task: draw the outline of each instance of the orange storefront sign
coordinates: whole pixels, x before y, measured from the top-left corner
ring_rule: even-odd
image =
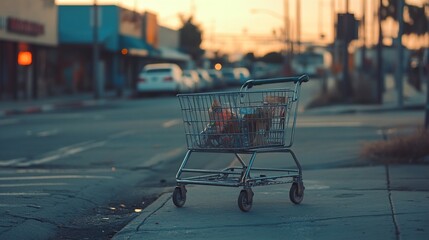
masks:
[[[32,64],[32,53],[29,51],[22,51],[18,53],[18,64],[22,66],[27,66]]]

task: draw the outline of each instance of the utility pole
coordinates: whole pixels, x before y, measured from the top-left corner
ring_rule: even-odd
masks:
[[[296,8],[297,14],[296,12],[297,20],[296,18],[297,24],[297,50],[298,54],[300,53],[301,41],[301,0],[297,0],[296,2],[297,4]]]
[[[99,80],[99,75],[98,73],[99,69],[98,65],[99,57],[98,34],[98,24],[99,26],[98,19],[98,6],[96,0],[94,0],[93,9],[93,82],[94,98],[98,100],[101,96],[101,92]]]
[[[383,51],[383,35],[382,26],[381,21],[382,23],[382,17],[381,13],[382,5],[383,0],[379,0],[378,13],[378,35],[377,56],[377,74],[376,78],[377,82],[377,103],[382,105],[383,101],[384,83],[384,78],[383,59],[382,53]]]
[[[426,76],[426,103],[425,120],[425,129],[428,130],[429,128],[429,73],[427,73]],[[424,65],[427,66],[429,65],[428,61],[429,61],[427,58],[428,58],[426,55],[426,60],[423,62],[427,64]],[[429,67],[428,66],[426,70],[429,71]]]
[[[398,97],[397,102],[399,108],[403,108],[403,66],[404,50],[402,44],[402,39],[404,27],[403,16],[404,4],[404,0],[397,0],[397,17],[399,28],[397,40],[397,58],[396,77],[395,75],[396,80],[397,96]]]
[[[362,0],[362,22],[362,30],[361,28],[363,41],[361,52],[361,70],[364,74],[366,71],[366,63],[365,65],[366,57],[366,0]]]
[[[289,20],[289,0],[285,0],[283,1],[284,7],[283,19],[284,23],[284,34],[285,40],[284,38],[285,44],[286,54],[289,55],[290,53],[289,45],[290,37]]]
[[[429,51],[428,53],[429,49],[426,49],[426,52],[424,52],[423,59],[423,67],[426,68],[426,102],[425,121],[425,129],[428,130],[429,130]],[[426,13],[428,9],[429,11],[429,3],[428,3],[424,5],[425,9],[425,11]],[[429,33],[429,27],[428,25],[427,30]]]
[[[349,77],[349,65],[348,67],[349,60],[349,56],[348,51],[349,41],[351,40],[351,36],[350,26],[351,22],[348,21],[349,7],[349,0],[346,0],[346,13],[344,18],[343,29],[343,59],[343,79],[344,95],[347,99],[348,98],[350,97],[352,93],[351,89],[351,85]]]

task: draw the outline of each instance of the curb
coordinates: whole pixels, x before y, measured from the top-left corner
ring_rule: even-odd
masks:
[[[8,109],[0,111],[0,118],[5,117],[16,115],[33,114],[52,112],[52,111],[70,109],[75,109],[89,107],[93,107],[102,106],[106,105],[107,101],[108,100],[88,100],[84,101],[77,101],[65,103],[51,104],[45,104],[38,106],[30,106],[19,109]]]
[[[164,193],[142,211],[142,213],[133,219],[123,228],[113,236],[112,240],[122,240],[129,239],[137,233],[142,224],[143,225],[145,221],[159,210],[166,204],[170,201],[171,197],[171,193]]]
[[[404,107],[392,106],[381,106],[353,107],[353,106],[341,108],[335,107],[336,106],[330,107],[316,108],[308,109],[304,110],[304,113],[310,114],[323,115],[346,114],[369,113],[391,112],[398,111],[403,111],[424,110],[426,105],[422,104],[411,104],[413,105],[402,106]]]

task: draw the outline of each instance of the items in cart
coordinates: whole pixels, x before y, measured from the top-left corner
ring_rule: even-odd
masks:
[[[214,124],[218,133],[236,133],[240,132],[239,121],[238,117],[227,107],[221,105],[219,101],[216,99],[214,99],[208,113],[210,121],[210,123]]]
[[[200,133],[198,146],[202,148],[237,148],[243,146],[243,139],[241,139],[241,133],[228,133],[227,130],[229,128],[224,128],[223,132],[219,132],[219,128],[213,123],[207,125],[207,127]]]
[[[254,114],[246,114],[243,116],[244,124],[247,128],[247,132],[243,133],[248,135],[249,141],[250,146],[262,146],[267,143],[268,139],[268,134],[270,130],[272,122],[272,114],[269,108],[263,108],[257,107]]]
[[[265,96],[263,106],[239,108],[238,113],[233,112],[229,106],[222,105],[219,100],[214,99],[208,111],[209,122],[203,131],[201,132],[196,145],[202,148],[236,148],[259,147],[275,143],[283,138],[283,129],[278,126],[283,126],[285,117],[287,98],[279,96]]]

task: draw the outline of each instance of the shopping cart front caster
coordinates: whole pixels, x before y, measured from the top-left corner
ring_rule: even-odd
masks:
[[[250,211],[253,201],[253,196],[254,194],[252,190],[250,189],[242,189],[240,193],[238,199],[238,205],[241,211],[246,212]]]
[[[291,201],[296,204],[300,204],[302,201],[304,197],[304,186],[302,182],[294,182],[291,187],[290,189],[289,196]]]
[[[174,189],[172,197],[174,205],[177,207],[181,207],[185,204],[186,200],[186,190],[185,186],[178,186]]]

